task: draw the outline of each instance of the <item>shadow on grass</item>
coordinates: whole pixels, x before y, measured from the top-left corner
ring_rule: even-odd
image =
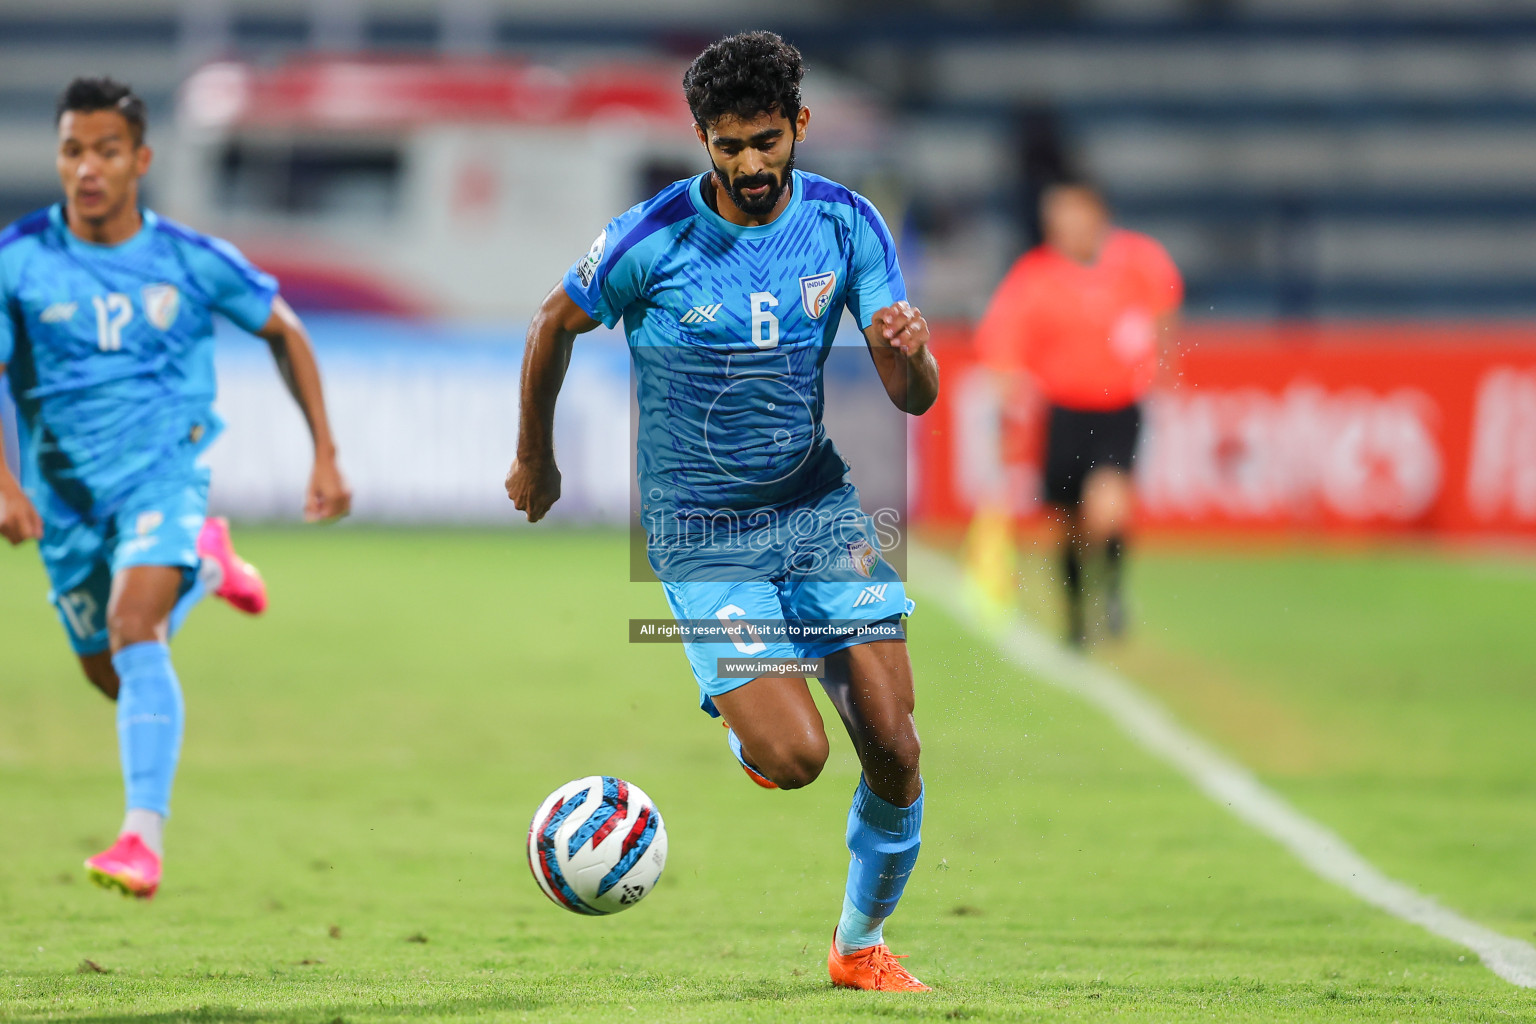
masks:
[[[31,993],[33,1004],[19,1011],[0,1002],[0,1021],[51,1020],[87,1024],[355,1024],[523,1017],[540,1021],[636,1020],[681,1021],[1022,1020],[1135,1016],[1158,1021],[1218,1019],[1249,1022],[1398,1020],[1483,1021],[1506,1017],[1531,1020],[1535,994],[1518,990],[1466,991],[1443,980],[1431,984],[1336,978],[1271,982],[1240,978],[1206,978],[1151,985],[1056,977],[954,979],[939,982],[933,995],[867,994],[833,989],[819,976],[780,978],[723,977],[710,979],[645,972],[608,974],[543,974],[518,978],[457,978],[457,992],[400,988],[410,978],[333,978],[347,988],[333,995],[292,985],[293,979],[243,978],[200,991],[159,991],[140,977],[130,990],[117,987],[130,976],[69,975]],[[180,1009],[132,1011],[133,1006],[183,1002]]]
[[[55,1008],[38,1017],[22,1012],[4,1019],[20,1021],[44,1019],[82,1024],[275,1024],[279,1022],[302,1022],[306,1024],[351,1024],[364,1021],[462,1017],[472,1019],[482,1015],[526,1013],[551,1017],[622,1014],[626,1016],[643,1003],[654,1009],[659,1000],[672,1008],[740,1007],[754,1003],[780,1004],[791,1003],[832,992],[823,981],[807,979],[797,983],[745,982],[706,989],[657,984],[654,978],[617,977],[598,996],[585,986],[564,989],[556,978],[541,979],[527,986],[509,986],[504,990],[479,995],[411,1003],[390,1001],[372,1003],[314,1000],[311,1004],[255,1010],[239,1007],[240,995],[227,1003],[201,1003],[184,1009],[144,1012],[72,1012]],[[638,1019],[646,1019],[643,1009]]]
[[[714,992],[615,988],[596,999],[589,993],[537,995],[515,992],[408,1003],[323,1003],[253,1011],[230,1004],[204,1004],[188,1009],[157,1012],[85,1013],[78,1016],[56,1009],[44,1015],[48,1020],[90,1024],[362,1024],[366,1022],[498,1018],[522,1014],[541,1021],[653,1020],[722,1021],[763,1020],[843,1021],[896,1019],[914,1021],[1062,1019],[1135,1016],[1162,1021],[1214,1018],[1248,1022],[1277,1020],[1317,1022],[1380,1020],[1486,1021],[1502,1015],[1523,1020],[1530,1006],[1517,998],[1484,998],[1401,991],[1363,990],[1308,984],[1273,986],[1202,986],[1192,990],[1117,991],[1111,988],[1077,984],[1071,992],[1044,985],[1025,993],[976,991],[904,995],[885,993],[881,999],[832,989],[818,981],[795,986],[764,984]],[[17,1021],[46,1019],[22,1014],[6,1018]]]

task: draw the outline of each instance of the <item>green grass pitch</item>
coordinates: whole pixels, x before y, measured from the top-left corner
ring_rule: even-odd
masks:
[[[928,794],[922,859],[886,935],[934,994],[898,996],[830,990],[823,966],[847,862],[841,834],[857,767],[839,730],[826,773],[802,793],[761,792],[733,764],[718,726],[701,715],[680,648],[626,643],[626,619],[667,614],[658,586],[627,583],[623,537],[543,528],[503,533],[343,529],[238,533],[273,589],[270,613],[252,622],[213,602],[196,612],[174,647],[189,709],[163,892],[146,905],[89,887],[79,862],[111,839],[121,809],[112,708],[79,678],[50,608],[34,551],[0,552],[0,1020],[141,1021],[841,1021],[846,1020],[1483,1021],[1536,1020],[1536,994],[1503,983],[1463,950],[1373,909],[1321,881],[1123,738],[1103,717],[1003,663],[986,640],[923,599],[911,628]],[[1137,639],[1102,654],[1385,870],[1504,933],[1529,940],[1536,929],[1536,700],[1536,569],[1528,562],[1392,551],[1291,556],[1162,549],[1136,561]],[[659,802],[672,842],[661,886],[635,909],[610,919],[580,919],[547,902],[528,875],[522,848],[529,814],[554,785],[594,772],[630,777]]]

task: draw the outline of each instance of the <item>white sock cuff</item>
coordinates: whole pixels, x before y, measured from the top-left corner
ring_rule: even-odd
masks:
[[[157,856],[163,856],[163,833],[165,817],[157,812],[141,808],[130,808],[127,812],[120,833],[135,833]]]
[[[842,914],[834,936],[834,943],[840,955],[844,955],[879,944],[883,941],[883,923],[886,918],[867,915],[858,910],[850,898],[845,895]]]

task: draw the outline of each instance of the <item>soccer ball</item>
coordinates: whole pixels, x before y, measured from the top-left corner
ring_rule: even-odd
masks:
[[[531,822],[528,837],[528,861],[537,884],[549,899],[568,910],[585,915],[611,915],[634,905],[654,887],[665,865],[668,839],[663,820],[649,797],[637,787],[613,776],[592,776],[568,782],[549,795],[538,808]]]

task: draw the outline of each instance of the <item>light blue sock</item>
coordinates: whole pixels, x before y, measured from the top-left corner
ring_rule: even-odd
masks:
[[[170,613],[168,629],[171,637],[175,636],[194,607],[210,593],[207,570],[211,566],[217,569],[217,564],[208,559],[203,559],[195,574],[193,584],[178,600]]]
[[[834,939],[841,954],[879,944],[883,939],[883,922],[894,911],[919,855],[923,799],[922,792],[910,807],[897,807],[874,794],[861,777],[848,818],[847,843],[851,856],[842,914]]]
[[[747,760],[744,755],[743,745],[734,731],[728,728],[728,746],[739,763],[761,776],[761,771]]]
[[[156,642],[132,644],[119,650],[111,659],[120,682],[117,706],[117,726],[128,809],[144,809],[168,816],[170,795],[182,739],[184,716],[182,693],[171,662],[168,645]]]

